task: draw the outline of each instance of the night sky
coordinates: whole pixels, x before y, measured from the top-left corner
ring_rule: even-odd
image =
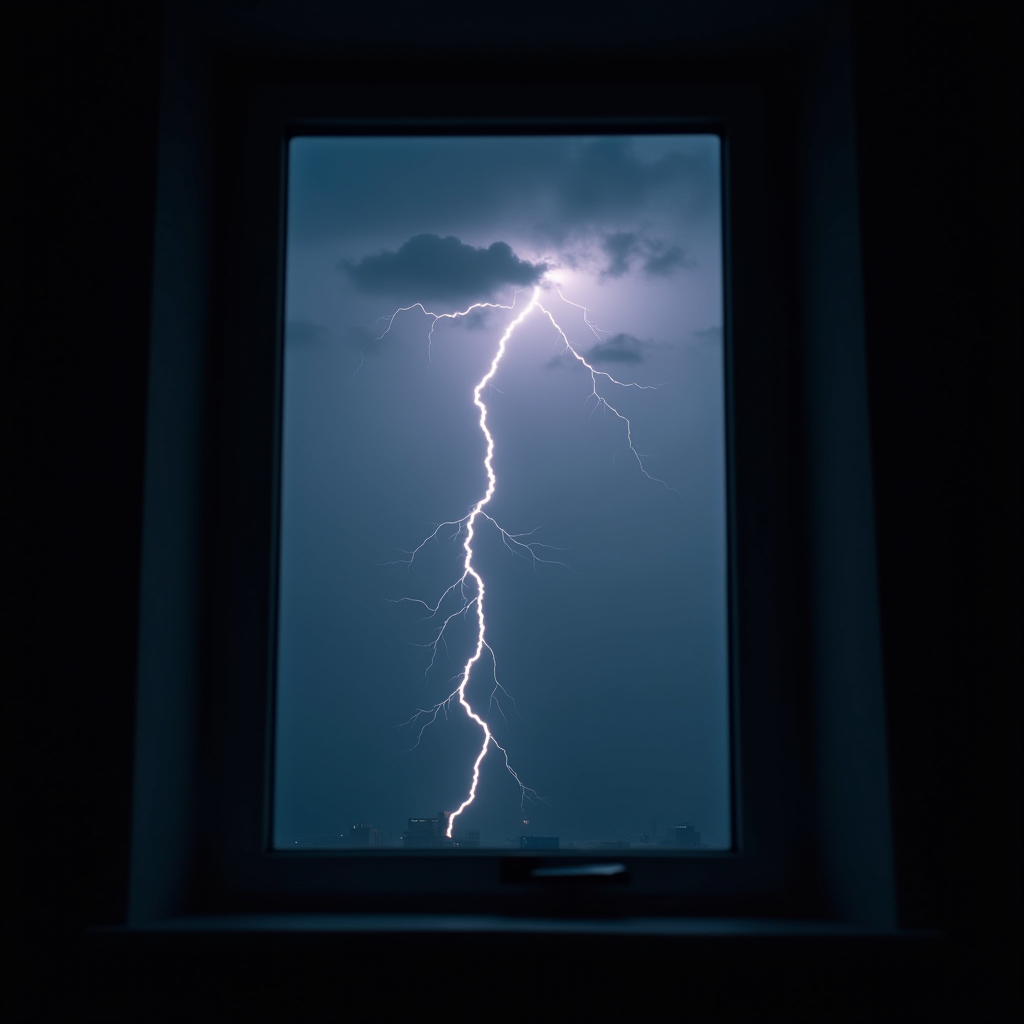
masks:
[[[474,564],[486,583],[487,634],[507,696],[488,706],[494,685],[487,657],[473,670],[466,697],[487,720],[521,779],[544,799],[520,808],[520,789],[493,747],[483,762],[478,796],[456,824],[495,846],[520,833],[557,836],[565,843],[626,838],[690,821],[710,846],[730,845],[721,214],[718,138],[707,135],[638,137],[296,138],[290,144],[288,204],[277,730],[275,761],[275,843],[346,832],[358,820],[399,837],[407,819],[454,810],[465,798],[482,734],[456,702],[416,739],[423,720],[403,726],[419,709],[431,708],[453,691],[476,639],[475,609],[451,622],[430,671],[431,645],[442,618],[460,606],[450,598],[435,621],[409,596],[433,605],[462,572],[463,536],[446,527],[407,564],[402,560],[440,524],[464,517],[486,489],[485,443],[472,397],[508,324],[530,301],[535,287],[572,344],[597,370],[655,389],[617,387],[599,376],[599,393],[628,418],[649,479],[629,451],[623,423],[591,398],[591,376],[571,355],[548,319],[535,308],[511,336],[491,386],[484,392],[498,484],[487,510],[509,533],[531,533],[545,564],[510,552],[491,523],[477,521]],[[381,319],[417,302],[436,313],[454,312],[480,301],[516,305],[435,322],[418,308]]]

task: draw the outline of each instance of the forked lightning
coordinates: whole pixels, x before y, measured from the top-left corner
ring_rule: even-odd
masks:
[[[417,736],[456,701],[482,732],[482,743],[474,761],[468,792],[458,808],[449,815],[446,834],[451,839],[456,819],[476,800],[483,760],[492,744],[502,754],[506,767],[520,788],[522,802],[538,794],[524,784],[510,763],[506,749],[499,744],[487,722],[470,702],[467,693],[472,676],[486,653],[491,665],[492,686],[488,706],[495,702],[500,710],[499,691],[505,692],[498,678],[496,656],[486,637],[485,582],[474,564],[473,542],[479,525],[487,522],[499,531],[503,543],[514,552],[528,556],[536,562],[555,562],[540,555],[551,547],[529,539],[531,534],[514,534],[504,529],[486,510],[499,484],[494,467],[495,440],[488,426],[488,409],[483,399],[484,391],[492,384],[514,332],[535,310],[548,319],[560,338],[566,352],[589,372],[591,383],[589,399],[621,421],[629,451],[642,475],[672,491],[665,482],[651,475],[634,444],[631,421],[599,392],[599,384],[651,390],[657,387],[618,380],[606,372],[595,368],[570,341],[551,311],[541,302],[541,285],[537,285],[527,305],[515,315],[502,334],[488,370],[473,388],[473,401],[479,412],[479,426],[487,445],[483,463],[487,484],[483,493],[464,518],[442,523],[403,560],[410,566],[424,546],[446,528],[463,537],[462,573],[433,605],[415,598],[399,598],[425,606],[431,618],[442,617],[432,647],[431,667],[450,623],[475,611],[477,625],[475,646],[458,675],[458,686],[440,703],[417,712],[409,722],[425,717]],[[377,341],[390,331],[398,314],[417,309],[432,320],[428,337],[428,354],[437,320],[463,317],[478,309],[515,309],[515,304],[476,303],[461,311],[435,314],[416,302],[380,319],[387,323]],[[582,311],[585,325],[599,338],[608,333],[590,322],[588,309],[565,298],[558,290],[560,300]],[[452,595],[457,595],[456,608],[447,615],[441,608]]]

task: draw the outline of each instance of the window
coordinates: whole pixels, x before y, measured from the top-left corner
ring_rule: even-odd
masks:
[[[222,507],[225,640],[219,645],[224,801],[211,813],[222,828],[218,870],[232,905],[286,898],[289,906],[487,906],[543,909],[551,895],[531,878],[529,865],[550,860],[624,864],[629,884],[601,886],[608,905],[668,912],[720,909],[741,900],[791,900],[787,879],[806,784],[794,772],[803,738],[792,733],[783,634],[796,597],[784,546],[792,516],[780,434],[787,410],[775,386],[781,274],[757,257],[775,210],[758,201],[766,176],[756,96],[728,90],[672,97],[672,106],[702,115],[531,121],[516,117],[338,121],[345,97],[320,90],[261,93],[246,155],[233,242],[240,254],[240,315],[226,375],[231,397]],[[586,544],[574,538],[559,501],[548,507],[524,485],[532,465],[545,466],[544,488],[606,487],[601,511],[647,519],[635,536],[651,573],[674,507],[707,523],[701,609],[668,616],[710,615],[702,637],[714,710],[705,732],[715,748],[695,769],[672,750],[664,720],[675,718],[685,744],[688,725],[677,687],[664,687],[667,704],[652,722],[620,704],[616,717],[635,717],[630,742],[651,729],[658,773],[679,769],[651,794],[637,770],[609,800],[615,810],[604,819],[596,791],[586,795],[596,813],[573,822],[565,809],[566,773],[552,753],[556,716],[539,711],[552,692],[527,693],[537,651],[511,632],[494,646],[501,684],[520,702],[500,740],[523,783],[550,801],[521,809],[514,779],[503,778],[493,746],[482,768],[479,815],[457,823],[457,854],[400,836],[420,832],[465,801],[476,741],[466,719],[433,723],[384,803],[330,745],[355,728],[365,756],[403,755],[401,723],[451,693],[416,702],[413,686],[426,667],[413,645],[431,637],[400,597],[438,600],[450,538],[428,543],[429,574],[378,564],[419,543],[441,521],[457,521],[480,495],[479,424],[463,413],[488,364],[484,341],[528,307],[539,284],[542,304],[569,328],[563,341],[543,315],[523,321],[519,368],[487,393],[496,430],[503,415],[535,447],[504,465],[521,476],[502,527],[569,550],[535,572],[483,530],[487,555],[509,576],[494,579],[488,628],[510,628],[513,616],[551,617],[540,602],[602,570],[587,550],[623,521],[592,521]],[[563,248],[534,232],[542,216],[491,222],[486,231],[396,216],[388,230],[338,238],[330,196],[289,194],[289,184],[336,172],[342,147],[366,144],[364,174],[382,181],[380,153],[432,139],[439,146],[508,148],[549,146],[611,161],[631,152],[663,191],[677,189],[691,230],[666,229],[649,210],[601,222]],[[409,244],[449,248],[458,259],[499,258],[523,277],[485,295],[375,292],[374,274],[410,258]],[[594,369],[649,368],[652,391],[623,389],[639,457],[622,458],[621,420],[588,410],[564,340],[582,355],[613,355]],[[385,481],[351,480],[381,498],[357,503],[363,521],[337,522],[352,511],[333,466],[353,442],[352,411],[363,409],[396,471]],[[342,680],[346,637],[390,661],[389,683],[374,694]],[[543,415],[570,427],[578,480],[567,480],[536,452]],[[687,287],[690,307],[677,334],[666,327],[669,307],[626,309],[629,274],[661,298]],[[402,403],[422,400],[432,435],[387,420],[387,373],[401,383]],[[334,628],[349,612],[338,601],[359,565],[356,584],[373,592],[349,635]],[[485,298],[516,308],[433,322],[415,303],[438,315]],[[425,472],[428,445],[456,445],[443,480]],[[688,491],[686,444],[707,455],[699,496]],[[309,743],[294,726],[296,708],[320,718],[321,737]],[[429,686],[456,676],[467,638],[452,633],[452,660]],[[497,404],[535,382],[548,389],[544,401]],[[711,184],[712,199],[694,204],[684,169]],[[607,601],[595,617],[607,622],[613,588],[595,586],[577,600]],[[307,805],[318,773],[331,807]],[[286,256],[286,241],[303,217],[308,236]],[[654,645],[649,672],[670,660],[669,647]],[[606,325],[599,290],[619,295]],[[709,414],[694,434],[684,424],[698,406]],[[466,99],[447,93],[433,104],[457,110]],[[494,435],[502,460],[517,432]],[[556,627],[544,644],[566,655]],[[302,689],[314,677],[321,692],[313,701]],[[678,351],[660,347],[666,337],[683,337]],[[522,190],[527,172],[521,166],[509,180]],[[560,261],[562,278],[536,269]],[[687,767],[704,778],[688,791]],[[404,489],[413,478],[429,501]],[[363,708],[342,707],[353,692]],[[626,591],[644,586],[624,575]]]
[[[590,134],[429,134],[415,125],[416,135],[293,135],[288,146],[273,825],[274,848],[395,849],[729,850],[732,846],[726,531],[727,527],[720,138],[710,133]]]

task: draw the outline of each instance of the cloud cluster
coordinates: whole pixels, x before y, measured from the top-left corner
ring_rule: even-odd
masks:
[[[658,225],[657,236],[677,241],[684,223],[691,246],[720,210],[717,138],[699,136],[615,137],[400,138],[396,139],[304,138],[292,141],[289,169],[289,236],[297,241],[344,239],[351,255],[427,232],[475,239],[504,238],[520,249],[528,240],[542,251],[592,246],[608,233],[639,231],[642,224]],[[645,254],[651,273],[663,273],[681,264],[666,242],[664,251]]]
[[[595,344],[585,354],[585,358],[592,363],[637,363],[643,361],[645,350],[652,347],[652,343],[643,341],[632,335],[620,332]]]
[[[565,161],[553,177],[558,213],[558,223],[567,227],[592,227],[613,218],[635,215],[656,198],[671,201],[664,194],[666,190],[683,184],[691,188],[702,171],[689,156],[678,150],[662,152],[656,156],[641,156],[628,138],[608,136],[587,140],[567,151]]]
[[[617,278],[629,273],[637,264],[647,276],[666,276],[678,267],[691,266],[681,247],[662,240],[648,238],[639,232],[631,231],[617,231],[604,236],[601,247],[608,261],[601,273],[602,278]]]
[[[663,347],[663,344],[652,340],[644,340],[627,333],[621,332],[599,341],[581,354],[590,364],[615,363],[621,364],[628,363],[636,364],[644,361],[648,352],[654,349]],[[564,352],[548,361],[547,367],[552,369],[579,366],[578,361],[569,352]]]
[[[519,259],[507,243],[498,240],[486,248],[473,247],[453,236],[441,237],[435,234],[424,233],[411,238],[394,251],[382,251],[356,261],[345,260],[339,265],[359,291],[370,294],[382,294],[394,297],[445,300],[455,302],[492,296],[500,288],[511,286],[525,287],[537,283],[549,267],[543,262],[534,263]]]

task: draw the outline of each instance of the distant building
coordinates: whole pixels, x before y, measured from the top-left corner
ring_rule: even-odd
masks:
[[[448,813],[441,811],[435,818],[413,818],[407,819],[407,828],[402,837],[402,848],[417,849],[429,849],[452,845],[450,841],[445,836],[448,824]]]
[[[348,841],[346,835],[330,833],[307,836],[301,836],[293,839],[285,844],[284,848],[299,849],[340,849],[345,847]]]
[[[352,826],[349,839],[349,845],[354,848],[367,849],[381,848],[381,831],[377,826],[361,823],[357,823]]]
[[[538,850],[559,849],[559,837],[535,836],[526,836],[524,835],[520,837],[520,849],[527,850]]]
[[[630,843],[628,839],[618,839],[614,840],[604,840],[599,843],[602,848],[621,849],[630,847]]]
[[[696,849],[700,847],[700,833],[695,830],[691,824],[685,823],[668,829],[668,845],[678,848]]]
[[[480,830],[470,830],[459,837],[457,841],[457,847],[464,849],[477,849],[481,846],[480,839]]]

